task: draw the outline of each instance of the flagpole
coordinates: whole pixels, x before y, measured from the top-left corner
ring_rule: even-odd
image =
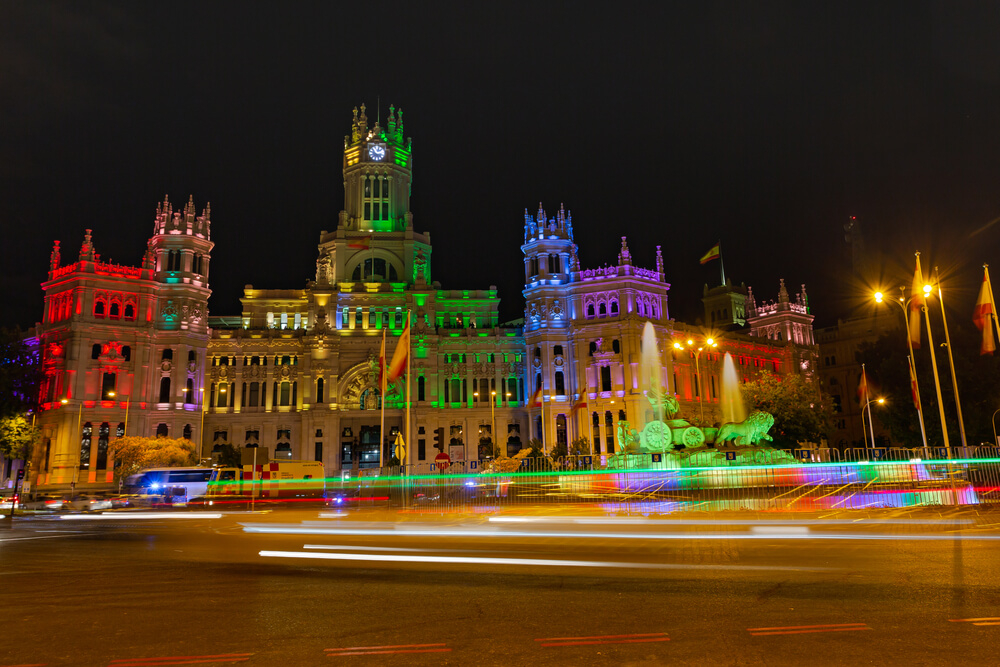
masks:
[[[905,296],[905,287],[901,287],[901,299],[904,318],[904,324],[906,325],[908,349],[910,353],[909,358],[913,388],[916,398],[918,417],[925,453],[929,456],[928,443],[924,419],[922,411],[922,406],[915,364],[915,357],[913,351],[912,340],[909,335],[910,328],[910,324],[909,320],[910,314],[906,305]]]
[[[865,405],[862,409],[862,426],[864,426],[864,410],[868,408],[869,416],[869,426],[871,438],[872,448],[875,449],[875,441],[873,427],[873,417],[870,408],[870,390],[866,374],[865,364],[863,362],[862,369]]]
[[[384,445],[385,398],[386,388],[386,378],[387,372],[385,364],[385,351],[386,329],[387,328],[383,327],[382,355],[379,361],[380,365],[380,401],[381,411],[379,441],[378,456],[379,468],[382,468],[382,452]]]
[[[412,337],[412,332],[408,337],[407,344],[407,367],[406,390],[406,438],[404,444],[404,452],[408,459],[411,431],[411,388],[410,384],[411,372],[411,354],[412,348],[410,344]],[[412,327],[412,312],[408,309],[407,316],[407,328]],[[401,465],[406,465],[406,461],[400,461]]]
[[[721,283],[724,287],[726,284],[723,259],[721,249],[721,239],[718,244],[719,249],[720,269],[722,283]]]
[[[921,311],[925,314],[928,337],[928,343],[937,398],[944,446],[948,449],[950,460],[950,444],[947,429],[941,388],[930,322],[928,308],[926,302],[926,296],[924,296],[921,305]]]
[[[939,300],[942,312],[942,320],[946,340],[946,344],[950,366],[950,372],[953,385],[953,389],[958,417],[962,446],[966,447],[967,443],[963,417],[959,395],[959,391],[955,369],[952,350],[943,301],[943,295],[940,283],[938,268],[939,267],[935,266],[934,275],[934,280],[937,285]]]
[[[911,353],[907,358],[916,406],[921,433],[925,451],[925,455],[929,456],[927,437],[922,411],[922,406],[920,402],[920,397],[914,360]]]

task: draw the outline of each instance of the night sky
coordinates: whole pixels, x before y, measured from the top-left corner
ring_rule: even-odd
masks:
[[[237,315],[243,287],[301,288],[314,274],[319,231],[334,228],[343,203],[342,150],[354,106],[367,103],[369,118],[401,106],[414,149],[414,226],[433,235],[434,276],[446,289],[499,287],[504,318],[521,316],[523,211],[543,204],[551,216],[562,201],[571,210],[583,267],[614,263],[623,233],[639,266],[653,267],[655,246],[663,244],[673,317],[692,322],[701,315],[702,286],[719,280],[718,262],[700,267],[698,258],[721,238],[727,276],[752,286],[759,298],[775,298],[779,277],[795,288],[806,282],[818,326],[868,311],[867,285],[910,282],[914,249],[923,252],[924,268],[939,264],[955,317],[968,322],[984,263],[1000,260],[1000,111],[1000,4],[943,2],[607,3],[599,13],[580,10],[595,3],[464,3],[42,2],[0,3],[0,324],[29,326],[42,316],[42,290],[53,239],[62,240],[64,262],[73,260],[88,227],[104,260],[137,265],[152,229],[154,208],[166,193],[179,205],[192,193],[199,208],[212,201],[211,314]],[[853,214],[862,227],[869,268],[853,265],[843,226]]]

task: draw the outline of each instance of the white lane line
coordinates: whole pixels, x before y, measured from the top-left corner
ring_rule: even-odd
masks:
[[[258,555],[267,558],[283,558],[364,561],[456,564],[507,565],[570,567],[619,568],[648,569],[685,570],[779,571],[828,572],[839,570],[839,568],[782,566],[725,565],[701,564],[673,564],[566,560],[550,559],[470,557],[446,556],[423,556],[302,552],[261,550]]]
[[[30,540],[53,539],[65,537],[67,535],[45,535],[47,536],[21,537],[0,538],[0,543],[7,542]],[[79,531],[73,531],[79,534],[94,534],[92,533],[82,533]]]

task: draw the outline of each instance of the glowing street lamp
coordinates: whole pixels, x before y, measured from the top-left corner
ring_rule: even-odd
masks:
[[[705,339],[704,344],[696,347],[694,339],[687,339],[685,346],[675,341],[674,346],[677,350],[689,350],[693,351],[696,364],[697,385],[700,411],[700,421],[704,424],[703,395],[703,380],[700,371],[700,354],[705,350],[709,348],[718,348],[718,343],[710,337]]]
[[[881,397],[877,399],[868,399],[862,411],[862,419],[864,422],[864,410],[868,409],[868,421],[871,438],[872,446],[873,450],[875,446],[875,441],[873,427],[873,420],[870,405],[874,402],[880,405],[885,404],[885,399]]]
[[[907,333],[906,335],[909,354],[908,358],[909,370],[913,385],[914,396],[917,406],[918,417],[924,448],[928,448],[928,443],[922,409],[915,365],[915,360],[913,352],[912,341],[909,336],[909,306],[913,298],[905,299],[905,287],[900,286],[900,291],[901,295],[898,301],[886,301],[883,292],[875,292],[874,297],[876,303],[880,304],[884,302],[889,303],[894,303],[901,308]],[[927,290],[925,286],[925,293]]]

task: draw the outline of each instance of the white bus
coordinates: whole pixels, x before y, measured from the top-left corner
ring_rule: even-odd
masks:
[[[152,502],[160,501],[171,504],[185,504],[193,500],[202,498],[207,495],[208,483],[214,469],[205,467],[174,467],[170,468],[157,468],[145,469],[127,478],[123,489],[124,493],[138,496],[142,499]]]

